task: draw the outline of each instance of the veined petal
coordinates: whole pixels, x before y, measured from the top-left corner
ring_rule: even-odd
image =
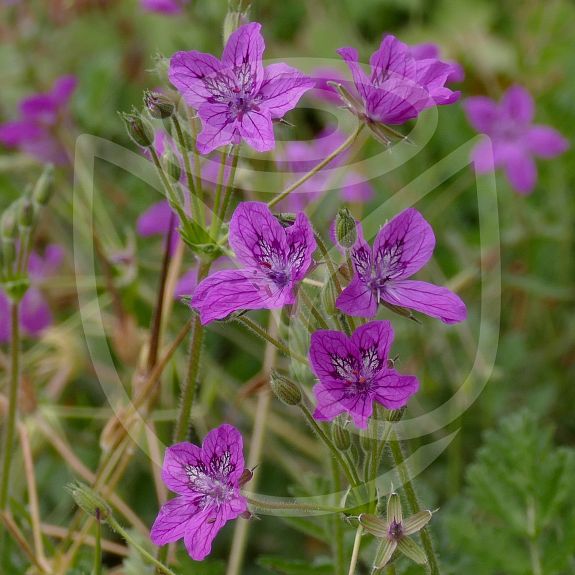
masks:
[[[419,212],[413,208],[409,208],[396,216],[383,227],[376,237],[372,251],[377,278],[399,279],[409,277],[418,271],[429,261],[435,246],[435,238],[432,228]]]
[[[227,69],[233,71],[233,75],[237,82],[236,87],[246,94],[255,95],[261,86],[264,76],[262,60],[265,44],[261,32],[261,24],[253,22],[240,27],[231,34],[227,42],[222,55],[222,65]]]
[[[201,456],[209,475],[222,479],[226,479],[236,485],[244,471],[243,442],[241,434],[236,428],[228,424],[224,424],[217,428],[210,431],[204,439],[201,451]]]
[[[421,109],[426,108],[433,104],[442,105],[450,104],[458,100],[460,95],[459,91],[453,91],[445,86],[453,69],[452,65],[436,59],[427,59],[417,61],[416,65],[417,71],[417,83],[422,86],[427,93],[431,101],[422,106]]]
[[[413,561],[418,564],[427,564],[427,557],[425,553],[422,548],[409,537],[402,537],[398,542],[398,550],[407,557]]]
[[[260,106],[268,110],[273,118],[281,118],[290,110],[296,107],[299,100],[305,92],[313,88],[315,84],[313,80],[298,70],[286,64],[278,63],[266,67],[265,71],[264,80],[259,92],[262,99]]]
[[[405,519],[403,523],[403,534],[407,536],[411,535],[419,531],[430,521],[432,516],[432,512],[428,510],[424,510],[416,513]]]
[[[360,317],[372,317],[376,316],[378,303],[373,292],[366,282],[356,275],[349,284],[338,297],[336,301],[337,308],[349,315]]]
[[[168,447],[165,453],[162,469],[162,479],[167,487],[172,491],[181,495],[191,494],[190,473],[190,469],[194,469],[199,467],[203,467],[202,453],[200,447],[188,442],[182,442]]]
[[[223,508],[215,509],[208,507],[193,516],[186,527],[184,538],[186,549],[191,558],[197,561],[203,560],[206,556],[210,554],[212,543],[218,533],[225,524],[227,520],[224,514]]]
[[[388,499],[387,506],[387,514],[386,518],[390,523],[393,522],[401,524],[403,519],[400,495],[394,492],[390,494]]]
[[[360,363],[357,351],[351,340],[344,333],[333,330],[319,330],[312,333],[309,354],[312,368],[317,377],[321,380],[325,378],[348,381],[352,380],[355,373],[359,371]]]
[[[382,569],[390,560],[394,552],[397,547],[397,543],[395,540],[387,539],[383,539],[378,547],[374,561],[374,567],[377,569]]]
[[[409,398],[417,392],[419,388],[419,380],[414,376],[401,375],[391,368],[377,377],[377,386],[375,394],[377,401],[383,405],[388,409],[399,409],[407,405]]]
[[[286,239],[288,248],[287,261],[291,268],[293,281],[298,281],[304,278],[312,262],[312,257],[316,247],[316,241],[314,235],[313,229],[306,215],[301,211],[297,216],[294,224],[285,229]]]
[[[175,53],[170,59],[169,79],[182,95],[187,104],[197,108],[210,98],[226,96],[229,86],[223,73],[224,65],[213,55],[196,51],[181,51]]]
[[[293,296],[290,285],[280,288],[265,275],[255,270],[226,270],[212,274],[198,285],[193,295],[191,306],[200,311],[202,324],[206,324],[212,321],[225,318],[234,311],[254,309],[276,309],[293,302]]]
[[[267,109],[260,107],[261,108],[251,110],[237,117],[237,124],[238,132],[247,144],[259,152],[265,152],[274,149],[275,145],[275,139],[271,115]]]
[[[184,537],[191,519],[199,512],[197,505],[193,500],[183,497],[176,497],[162,506],[156,519],[151,529],[150,536],[153,543],[159,546],[176,541]]]
[[[367,75],[359,63],[357,50],[352,47],[345,47],[337,50],[337,53],[341,56],[348,66],[352,74],[355,86],[359,94],[364,101],[366,101],[369,93],[371,82]]]
[[[489,98],[482,96],[468,98],[462,103],[469,122],[478,132],[492,134],[500,119],[500,112],[497,103]]]
[[[358,351],[362,361],[363,370],[367,373],[375,373],[383,369],[387,369],[387,360],[394,337],[393,329],[389,321],[372,321],[357,328],[351,337],[352,344]]]
[[[569,148],[569,141],[561,135],[558,131],[548,126],[540,125],[535,125],[529,129],[526,138],[526,143],[530,152],[544,158],[552,158],[564,152]]]
[[[219,147],[232,143],[239,143],[240,137],[236,120],[230,117],[228,105],[220,103],[206,103],[199,106],[198,113],[202,122],[202,130],[197,139],[197,147],[199,152],[203,154],[207,154]]]
[[[373,53],[370,59],[371,71],[370,81],[376,86],[380,86],[392,77],[399,78],[405,78],[416,81],[416,62],[406,44],[400,41],[394,35],[387,35],[383,39],[378,50]]]
[[[366,390],[362,391],[350,385],[350,383],[344,380],[334,379],[328,377],[318,385],[314,386],[313,390],[317,400],[317,405],[313,415],[317,420],[331,420],[340,413],[345,412],[350,415],[356,427],[363,429],[367,428],[367,422],[373,411],[373,394]]]
[[[359,517],[359,522],[367,532],[374,536],[378,538],[387,538],[388,534],[388,523],[383,519],[375,515],[367,513],[362,513]]]
[[[446,288],[437,286],[423,281],[405,280],[397,280],[389,283],[380,293],[382,299],[391,304],[421,312],[432,317],[436,317],[449,324],[463,321],[467,315],[466,307],[461,298]]]

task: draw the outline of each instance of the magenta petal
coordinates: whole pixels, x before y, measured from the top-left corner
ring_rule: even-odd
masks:
[[[186,549],[191,558],[196,561],[201,561],[210,554],[213,541],[226,522],[222,509],[217,510],[210,507],[201,511],[193,517],[186,527],[184,538]]]
[[[388,409],[400,409],[406,405],[410,397],[418,391],[419,387],[419,380],[414,376],[406,376],[398,374],[395,370],[387,370],[379,379],[380,384],[377,389],[375,399]]]
[[[367,99],[370,83],[370,81],[367,75],[360,65],[358,58],[358,53],[356,49],[351,47],[337,49],[337,53],[341,56],[348,66],[352,74],[355,86],[358,92],[365,101]]]
[[[162,470],[162,478],[167,487],[171,490],[181,495],[189,494],[190,488],[190,477],[185,468],[192,467],[194,468],[203,466],[202,453],[200,448],[188,442],[183,442],[170,446],[165,452]]]
[[[332,330],[319,330],[312,333],[310,347],[309,355],[313,372],[321,379],[344,379],[356,372],[359,366],[359,358],[351,341],[346,335],[340,332]]]
[[[34,287],[30,287],[21,301],[20,310],[20,323],[24,332],[31,336],[36,336],[43,331],[53,323],[53,318],[49,307],[40,290]]]
[[[366,283],[355,275],[350,283],[337,298],[336,303],[337,308],[349,315],[360,317],[374,317],[377,312],[377,302],[373,292]]]
[[[66,75],[61,77],[56,81],[52,90],[52,95],[55,101],[61,106],[63,106],[67,104],[77,85],[77,80],[75,76],[71,75]]]
[[[148,11],[166,15],[174,15],[182,13],[182,5],[180,0],[140,0],[140,4],[143,9]]]
[[[444,85],[447,81],[453,69],[451,65],[438,60],[422,60],[417,62],[417,82],[424,87],[428,94],[426,101],[417,106],[419,110],[435,104],[440,105],[451,104],[459,99],[460,92],[451,90]]]
[[[532,96],[526,89],[521,86],[515,85],[508,89],[501,102],[501,109],[507,117],[521,124],[528,124],[533,120],[534,112],[534,104]]]
[[[470,124],[479,132],[488,134],[492,133],[500,119],[500,113],[497,104],[492,100],[486,97],[480,96],[467,98],[463,104],[463,106]]]
[[[378,50],[373,53],[370,59],[371,71],[371,81],[377,85],[388,79],[390,75],[415,80],[416,76],[416,63],[407,45],[400,41],[392,35],[387,35],[383,39]]]
[[[233,143],[239,143],[239,134],[236,120],[230,118],[229,111],[227,104],[205,103],[198,108],[198,113],[202,122],[202,130],[197,139],[197,147],[199,152],[203,154],[207,154],[220,147]]]
[[[288,251],[285,230],[271,212],[265,203],[257,202],[242,202],[237,207],[231,219],[229,229],[229,243],[239,261],[248,266],[259,266],[262,260],[267,260],[271,253],[275,257],[279,258]]]
[[[234,427],[228,424],[224,424],[219,427],[210,431],[204,439],[201,451],[201,457],[211,476],[218,477],[225,477],[229,481],[233,483],[238,482],[245,468],[243,453],[243,440],[239,431]]]
[[[151,529],[150,538],[155,545],[161,546],[182,539],[187,531],[191,518],[198,513],[198,503],[186,497],[176,497],[162,506],[156,519]]]
[[[222,55],[222,64],[226,69],[233,70],[236,76],[241,79],[240,89],[246,93],[256,94],[262,83],[264,76],[262,58],[265,47],[264,39],[261,34],[261,24],[253,22],[240,27],[231,34],[227,42]]]
[[[264,80],[260,90],[260,94],[263,98],[261,106],[268,110],[273,118],[280,118],[291,109],[295,108],[299,100],[305,92],[314,87],[314,81],[298,70],[282,63],[269,65],[265,70]]]
[[[446,288],[437,286],[426,282],[410,280],[400,280],[389,283],[381,293],[382,299],[390,304],[414,310],[439,319],[448,324],[461,322],[466,319],[467,313],[466,307],[461,298]]]
[[[341,413],[345,411],[345,406],[341,403],[349,385],[345,382],[340,382],[329,387],[321,383],[317,384],[313,387],[313,392],[316,398],[317,404],[313,414],[314,419],[321,421],[331,420]]]
[[[363,175],[352,172],[348,172],[341,185],[341,196],[344,201],[351,202],[368,202],[374,197],[374,190],[370,183],[366,181]]]
[[[471,156],[474,166],[477,173],[482,174],[488,173],[493,171],[495,166],[494,151],[491,139],[486,136],[473,148]]]
[[[197,265],[186,272],[179,280],[176,285],[174,289],[174,298],[178,299],[184,296],[191,296],[194,292],[197,285],[197,274],[198,272]]]
[[[195,51],[182,51],[174,54],[170,60],[169,79],[182,95],[188,105],[197,108],[215,93],[220,93],[225,86],[221,87],[219,82],[223,69],[222,63],[213,55]]]
[[[381,277],[385,276],[391,279],[399,279],[409,277],[421,269],[431,258],[435,245],[435,237],[431,226],[415,208],[409,208],[396,216],[384,226],[375,239],[372,252],[377,275]]]
[[[274,149],[275,145],[275,138],[273,129],[272,118],[268,110],[261,105],[258,110],[254,109],[240,116],[237,121],[237,128],[239,133],[246,143],[259,152],[265,152]]]
[[[360,350],[365,366],[369,365],[369,369],[378,369],[387,368],[386,364],[394,337],[394,333],[390,321],[372,321],[357,328],[352,336],[352,343],[356,348]],[[371,358],[371,363],[366,364],[366,357]]]
[[[255,270],[229,270],[217,272],[203,280],[197,287],[193,295],[191,306],[200,311],[202,324],[206,324],[226,317],[235,311],[254,309],[275,309],[280,308],[287,303],[293,303],[293,298],[290,287],[281,288],[269,280],[267,276],[260,274]]]
[[[136,228],[139,235],[143,237],[154,235],[167,235],[171,227],[177,227],[178,221],[170,207],[168,201],[161,201],[156,203],[151,206],[138,218]]]
[[[535,125],[529,129],[526,138],[526,143],[530,152],[544,158],[552,158],[564,152],[569,148],[569,141],[561,135],[558,131],[550,127],[542,125]]]
[[[537,178],[537,170],[535,162],[531,156],[518,148],[514,153],[509,155],[505,161],[505,173],[510,183],[516,191],[522,194],[528,194],[532,192],[535,186]]]
[[[37,280],[41,280],[55,274],[62,263],[64,256],[64,251],[62,247],[56,244],[51,244],[46,247],[42,256],[41,256],[35,252],[30,253],[28,265],[28,271],[32,279]]]
[[[287,261],[291,268],[292,276],[292,281],[298,281],[304,278],[312,263],[312,257],[316,247],[316,241],[314,235],[313,229],[308,219],[301,211],[297,216],[295,222],[285,230],[287,244],[288,248]]]
[[[0,142],[8,147],[14,147],[22,145],[25,142],[30,141],[44,137],[44,130],[36,122],[29,120],[18,120],[0,124]]]

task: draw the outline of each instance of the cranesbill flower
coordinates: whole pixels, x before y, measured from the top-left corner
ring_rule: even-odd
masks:
[[[422,43],[411,46],[410,50],[412,55],[416,60],[435,59],[439,59],[440,53],[439,45],[432,43]],[[451,71],[447,78],[447,82],[452,83],[458,83],[463,81],[465,77],[465,73],[463,67],[458,63],[450,60],[448,63],[451,67]]]
[[[373,410],[373,403],[377,402],[389,409],[398,409],[406,405],[409,398],[418,390],[419,384],[416,377],[401,375],[388,365],[388,358],[394,334],[390,321],[374,321],[360,327],[349,337],[340,331],[322,330],[314,332],[311,337],[311,345],[309,355],[313,371],[320,381],[313,389],[318,403],[313,417],[319,420],[330,420],[342,413],[349,413],[357,427],[365,428]]]
[[[552,158],[568,150],[569,143],[561,134],[551,127],[533,123],[534,111],[533,98],[525,88],[516,85],[508,89],[500,103],[483,96],[469,98],[465,101],[464,106],[469,122],[477,131],[490,136],[477,145],[472,153],[475,168],[478,173],[487,173],[502,166],[512,187],[521,194],[527,194],[533,191],[537,178],[537,169],[533,157]]]
[[[72,76],[63,76],[56,81],[51,91],[30,96],[22,100],[20,104],[20,119],[0,124],[0,142],[9,148],[19,148],[42,162],[58,164],[66,164],[68,160],[65,150],[59,141],[56,132],[59,126],[66,121],[67,105],[76,85],[76,79]]]
[[[209,276],[198,285],[191,300],[191,306],[200,312],[202,324],[226,317],[236,310],[259,309],[276,309],[295,302],[295,287],[304,277],[312,262],[312,255],[316,247],[313,230],[305,214],[299,212],[293,224],[285,229],[262,202],[243,202],[236,209],[230,221],[229,243],[237,258],[244,267],[240,269],[219,271]]]
[[[432,228],[417,210],[411,208],[402,212],[386,224],[378,233],[371,248],[365,241],[358,226],[358,239],[351,252],[351,256],[355,273],[350,283],[339,296],[336,302],[338,308],[348,314],[363,317],[374,317],[380,303],[416,310],[427,315],[441,319],[445,323],[458,323],[466,318],[466,306],[458,296],[449,290],[426,282],[407,279],[423,267],[431,257],[435,246],[435,238]]]
[[[171,57],[169,76],[171,82],[181,93],[187,104],[197,109],[203,128],[197,139],[198,150],[204,154],[230,143],[239,144],[242,139],[259,152],[270,151],[275,145],[272,120],[281,118],[290,110],[294,108],[302,95],[314,86],[314,82],[299,71],[283,63],[273,64],[264,68],[262,58],[265,47],[260,24],[252,23],[240,27],[229,37],[220,60],[211,55],[195,51],[179,52]]]
[[[177,443],[166,450],[162,471],[162,478],[167,487],[179,495],[163,505],[152,527],[150,535],[152,542],[157,545],[164,545],[183,538],[188,554],[195,560],[202,560],[210,553],[212,541],[227,521],[235,519],[247,511],[247,502],[240,492],[244,471],[243,443],[240,432],[231,425],[224,424],[208,433],[203,442],[201,448],[188,442]]]
[[[175,15],[180,14],[183,10],[183,5],[189,1],[187,0],[140,0],[141,7],[145,10],[166,15]]]
[[[41,285],[44,280],[55,274],[62,262],[64,253],[60,246],[52,244],[47,246],[42,256],[33,251],[30,255],[28,269],[30,285],[19,306],[20,314],[20,325],[24,334],[31,337],[36,337],[53,323],[53,317],[49,306],[41,290]],[[4,292],[0,289],[0,344],[10,340],[10,306],[8,298]]]
[[[369,125],[375,124],[401,124],[416,117],[424,109],[438,105],[451,104],[459,98],[459,92],[455,92],[444,86],[453,70],[452,66],[433,57],[419,60],[413,56],[408,46],[393,36],[389,35],[384,37],[378,50],[370,57],[371,73],[369,77],[359,64],[357,49],[350,47],[341,48],[337,52],[349,66],[360,101],[356,103],[348,103],[354,112]]]

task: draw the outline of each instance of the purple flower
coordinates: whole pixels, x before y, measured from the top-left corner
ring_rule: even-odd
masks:
[[[335,68],[318,68],[313,71],[311,75],[315,82],[315,87],[310,93],[310,95],[331,104],[341,105],[341,99],[336,89],[327,82],[335,82],[343,85],[349,90],[353,90],[353,84],[349,82],[341,72]]]
[[[180,14],[183,10],[183,5],[189,0],[140,0],[141,7],[145,10],[166,15],[175,15]]]
[[[237,429],[230,425],[225,424],[209,432],[200,447],[187,442],[175,444],[167,449],[162,470],[162,479],[168,488],[179,495],[163,505],[152,527],[150,535],[152,542],[157,545],[164,545],[183,538],[188,554],[195,560],[202,560],[210,553],[212,541],[227,521],[235,519],[247,511],[247,502],[240,492],[244,470],[243,444],[241,435]]]
[[[569,143],[561,134],[549,126],[533,124],[534,104],[532,97],[526,89],[520,86],[513,86],[507,90],[499,104],[486,97],[478,97],[468,98],[464,104],[465,110],[469,121],[476,130],[489,136],[476,146],[472,154],[475,168],[478,173],[486,173],[500,167],[504,168],[507,178],[515,190],[523,195],[533,191],[537,178],[537,171],[533,156],[551,158],[560,154],[568,149]]]
[[[57,138],[56,131],[59,125],[64,121],[67,105],[76,85],[76,79],[72,76],[63,76],[56,81],[51,91],[30,96],[22,100],[20,104],[20,119],[0,124],[0,142],[11,148],[19,148],[42,162],[60,164],[66,164],[68,160],[65,150]]]
[[[245,266],[241,269],[218,271],[202,281],[197,287],[193,295],[191,306],[200,312],[202,324],[226,317],[236,310],[259,309],[276,309],[295,302],[294,288],[304,277],[312,262],[312,255],[316,247],[313,230],[307,217],[300,212],[291,226],[284,228],[272,214],[266,204],[255,202],[244,202],[237,207],[230,221],[229,242],[239,261]]]
[[[198,277],[199,265],[197,263],[187,271],[178,281],[174,289],[174,298],[179,299],[183,297],[190,297],[194,292],[198,284]],[[227,256],[222,256],[213,261],[210,269],[214,272],[222,269],[231,262]]]
[[[295,141],[287,143],[282,153],[278,154],[278,160],[277,164],[280,169],[298,173],[296,180],[301,174],[309,171],[344,142],[345,138],[340,131],[326,128],[311,142]],[[281,202],[279,206],[283,211],[294,212],[303,211],[312,202],[317,200],[327,191],[330,180],[330,173],[322,169]],[[342,198],[348,201],[368,201],[373,195],[373,190],[370,184],[359,174],[350,168],[339,186]],[[330,162],[328,167],[333,168],[342,164],[348,154],[344,152]]]
[[[373,403],[377,401],[388,409],[398,409],[406,405],[408,400],[418,389],[419,383],[416,377],[400,375],[388,365],[388,357],[394,335],[390,321],[374,321],[359,327],[350,337],[338,331],[320,330],[312,333],[310,351],[309,355],[313,371],[320,381],[313,389],[318,402],[313,416],[319,420],[331,420],[342,412],[349,413],[357,427],[365,428],[373,410]]]
[[[143,213],[139,217],[137,221],[137,233],[142,237],[147,237],[155,235],[167,236],[171,228],[172,232],[170,246],[170,253],[173,254],[178,243],[179,235],[177,231],[179,226],[179,220],[177,216],[170,207],[168,201],[164,200],[153,204]]]
[[[349,47],[339,49],[338,53],[347,63],[353,76],[354,82],[361,101],[362,109],[354,111],[368,123],[401,124],[416,117],[424,109],[438,105],[451,104],[459,98],[459,92],[454,92],[444,86],[452,70],[452,66],[434,58],[418,60],[412,55],[409,47],[390,35],[384,37],[378,50],[370,57],[371,73],[369,77],[359,65],[357,49]]]
[[[458,323],[466,318],[466,307],[462,300],[448,289],[425,282],[406,279],[422,268],[430,258],[435,246],[435,238],[432,228],[417,210],[411,208],[402,212],[386,224],[377,234],[372,249],[364,240],[358,225],[358,239],[351,253],[355,274],[350,283],[338,297],[336,304],[339,309],[350,315],[365,317],[372,317],[376,315],[379,303],[412,309],[433,317],[437,317],[445,323]]]
[[[202,132],[198,135],[197,145],[200,152],[206,154],[215,149],[230,143],[239,144],[242,139],[259,152],[270,151],[275,145],[272,120],[282,118],[286,112],[294,108],[302,95],[314,86],[314,82],[299,71],[283,63],[272,64],[264,69],[262,58],[265,47],[259,23],[250,23],[239,28],[229,36],[221,61],[209,54],[193,51],[176,53],[171,58],[169,74],[170,81],[182,94],[187,104],[197,109],[202,122]]]
[[[30,254],[28,269],[30,282],[30,286],[23,298],[20,305],[20,325],[24,334],[33,337],[37,336],[53,323],[53,318],[49,306],[40,290],[40,286],[43,280],[54,275],[61,264],[63,259],[63,251],[61,247],[56,245],[50,245],[46,247],[43,257],[34,252]],[[10,340],[10,305],[9,300],[5,293],[0,290],[0,343],[4,343]]]
[[[439,59],[440,53],[439,47],[433,43],[423,43],[411,46],[411,55],[417,60],[434,59]],[[465,77],[465,73],[463,68],[458,62],[451,61],[447,62],[451,67],[451,71],[447,78],[447,82],[452,83],[458,83],[463,81]]]

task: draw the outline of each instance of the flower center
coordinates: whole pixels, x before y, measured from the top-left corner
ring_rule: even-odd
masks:
[[[403,528],[402,523],[398,523],[394,519],[389,526],[388,530],[388,534],[389,538],[396,541],[400,539],[403,535]]]

